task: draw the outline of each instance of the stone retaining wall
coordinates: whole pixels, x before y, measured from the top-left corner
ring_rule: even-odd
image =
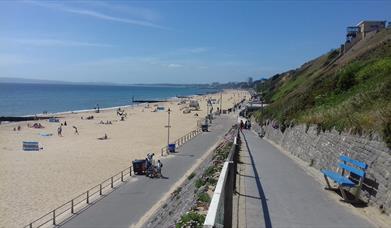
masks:
[[[366,162],[369,166],[361,197],[366,202],[370,205],[376,206],[387,214],[391,214],[391,151],[381,139],[379,136],[362,136],[352,135],[345,133],[339,134],[336,130],[323,132],[317,130],[316,126],[307,127],[304,125],[300,125],[286,128],[283,134],[275,124],[271,123],[261,128],[253,123],[253,129],[258,132],[262,131],[266,138],[272,141],[299,158],[307,162],[312,166],[318,169],[329,168],[335,169],[338,159],[341,154],[345,154],[357,160]]]

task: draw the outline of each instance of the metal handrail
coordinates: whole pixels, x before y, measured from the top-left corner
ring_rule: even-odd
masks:
[[[40,227],[46,224],[51,221],[53,222],[53,225],[56,225],[56,218],[61,215],[70,210],[73,215],[75,206],[79,205],[80,203],[85,202],[89,205],[91,196],[96,195],[94,194],[100,193],[100,195],[103,195],[102,190],[109,186],[114,189],[114,184],[120,180],[122,183],[124,180],[124,175],[128,175],[131,176],[132,174],[131,170],[133,166],[130,166],[125,169],[105,180],[99,184],[92,187],[63,204],[59,206],[53,210],[45,214],[39,218],[29,223],[25,228],[33,228],[33,225],[39,221],[47,217],[51,216],[51,218],[40,223],[34,227]],[[59,210],[67,205],[69,206],[63,210]],[[108,181],[111,181],[107,185],[103,185]],[[97,188],[97,190],[91,193],[92,190]],[[77,200],[80,198],[80,201]],[[119,178],[114,178],[117,177]]]
[[[183,144],[199,134],[201,132],[201,128],[196,128],[198,129],[193,130],[181,137],[173,141],[174,144],[176,144],[176,148],[179,148],[179,146],[183,145]],[[168,145],[167,145],[161,148],[161,155],[163,155],[165,151],[167,154],[168,150]]]
[[[76,206],[84,202],[88,204],[90,203],[90,198],[96,194],[103,195],[103,190],[108,187],[114,188],[114,183],[119,181],[123,182],[125,175],[132,176],[132,166],[130,166],[125,169],[106,179],[100,183],[90,188],[86,191],[78,195],[70,200],[47,213],[35,220],[31,222],[23,228],[33,228],[33,225],[44,218],[50,216],[51,218],[40,223],[34,227],[40,227],[52,221],[53,225],[57,225],[56,218],[61,215],[68,211],[71,211],[71,214],[74,214],[74,210]],[[174,141],[178,146],[182,145],[191,139],[196,136],[201,132],[201,128],[196,128],[198,129],[193,130],[181,137]],[[161,149],[163,151],[167,151],[168,146],[166,146]],[[62,208],[67,205],[69,205],[63,211],[58,210]],[[90,191],[97,188],[97,190],[93,192]],[[78,201],[79,197],[81,199]],[[180,141],[182,144],[179,144]],[[107,183],[107,185],[104,184]]]

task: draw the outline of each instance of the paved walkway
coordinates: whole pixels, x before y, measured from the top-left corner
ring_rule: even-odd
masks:
[[[321,184],[317,182],[295,163],[280,151],[269,143],[255,135],[252,131],[245,130],[242,142],[241,161],[244,162],[240,165],[246,169],[239,170],[240,179],[243,186],[238,187],[240,201],[241,203],[238,223],[233,226],[246,227],[264,227],[269,228],[286,227],[298,227],[302,228],[309,227],[353,227],[357,228],[366,227],[375,227],[366,220],[354,214],[347,208],[329,197]]]
[[[60,227],[108,227],[112,228],[123,227],[128,227],[137,223],[152,206],[156,204],[187,171],[192,166],[211,148],[219,141],[230,128],[235,121],[232,116],[224,115],[215,119],[209,132],[202,133],[182,146],[177,154],[168,156],[167,158],[162,159],[163,166],[163,175],[167,178],[157,179],[151,179],[144,176],[133,176],[134,180],[124,184],[116,190],[80,214],[76,216]]]

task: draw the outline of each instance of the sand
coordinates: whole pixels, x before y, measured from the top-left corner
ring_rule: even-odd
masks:
[[[146,154],[150,152],[160,155],[160,149],[166,144],[167,140],[167,112],[152,112],[155,104],[149,104],[150,108],[145,108],[145,105],[124,108],[128,115],[125,121],[120,121],[115,110],[104,110],[99,113],[90,112],[62,114],[58,115],[62,124],[65,120],[68,125],[63,127],[62,137],[57,136],[57,129],[60,123],[50,123],[46,120],[1,124],[0,129],[0,227],[18,227],[23,226],[36,219],[120,171],[130,166],[132,160],[145,158]],[[178,101],[163,102],[157,105],[171,108],[171,142],[197,127],[197,121],[206,115],[206,97],[219,99],[220,94],[211,95],[194,97],[200,102],[201,111],[182,114],[182,105],[178,105]],[[249,95],[246,91],[226,90],[223,94],[223,109],[230,108],[245,96],[249,99]],[[22,141],[38,141],[43,149],[37,152],[27,152],[22,150]],[[41,129],[28,128],[26,124],[42,123],[45,128]],[[75,134],[72,126],[77,126],[80,135]],[[109,136],[107,140],[97,140],[105,134]],[[12,131],[17,125],[21,125],[21,131]],[[100,124],[99,121],[111,121],[112,124]],[[93,120],[84,119],[91,115],[95,116]],[[54,136],[40,136],[50,132]],[[221,105],[214,104],[214,111]]]

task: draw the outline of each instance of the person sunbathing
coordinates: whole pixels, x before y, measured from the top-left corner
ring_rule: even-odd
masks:
[[[98,140],[107,140],[108,138],[107,134],[106,134],[102,137],[98,138]]]

